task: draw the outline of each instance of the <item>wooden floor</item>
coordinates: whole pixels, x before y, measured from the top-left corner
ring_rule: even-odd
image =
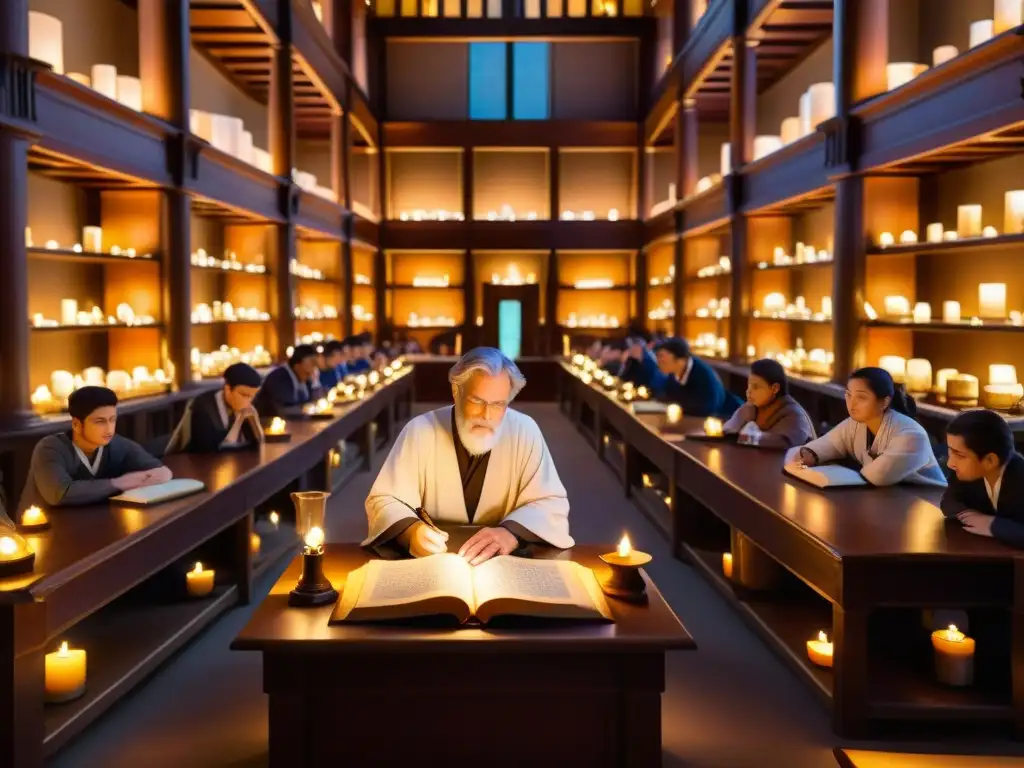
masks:
[[[841,744],[832,734],[826,712],[721,600],[715,591],[687,566],[669,558],[664,539],[632,503],[624,499],[616,479],[554,405],[522,405],[540,423],[572,503],[572,534],[581,542],[614,542],[627,530],[635,545],[655,555],[649,571],[698,644],[699,651],[669,656],[667,690],[663,700],[664,765],[673,768],[836,768],[833,747],[912,752],[980,752],[1024,755],[1024,745],[983,739],[935,743]],[[57,768],[255,768],[266,764],[266,699],[262,693],[259,655],[229,652],[228,645],[247,620],[251,607],[232,610],[137,693],[118,706],[50,763]],[[331,503],[328,531],[332,540],[358,541],[366,531],[362,504],[373,478],[366,473],[357,476]],[[257,586],[256,601],[268,589],[283,565],[270,571]]]

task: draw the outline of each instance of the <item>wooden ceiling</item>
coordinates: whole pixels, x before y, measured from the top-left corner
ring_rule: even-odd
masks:
[[[758,40],[757,54],[758,92],[762,93],[776,83],[792,70],[832,35],[833,15],[833,0],[783,0],[778,3],[770,3],[762,17],[754,21],[748,37]],[[821,72],[822,80],[832,80],[832,71]]]
[[[955,168],[1024,153],[1024,124],[1019,124],[1000,131],[977,137],[966,142],[949,146],[932,153],[903,161],[881,169],[880,173],[887,173],[921,175],[944,172]]]
[[[109,190],[126,189],[156,189],[153,184],[38,147],[34,146],[29,149],[29,170],[56,181],[73,184],[79,187]]]
[[[267,105],[271,80],[272,38],[250,14],[242,0],[190,0],[190,21],[192,44],[202,53],[237,87],[251,98]],[[295,104],[296,131],[300,138],[329,138],[332,113],[331,103],[323,94],[307,71],[307,65],[298,54],[293,54],[292,79]]]

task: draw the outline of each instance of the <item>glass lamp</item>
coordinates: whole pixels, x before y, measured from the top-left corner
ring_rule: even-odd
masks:
[[[291,493],[296,512],[296,528],[303,541],[303,563],[302,574],[296,586],[289,595],[289,605],[306,607],[323,605],[333,603],[337,598],[337,593],[323,572],[323,562],[325,538],[325,520],[326,504],[330,494],[321,491]]]
[[[34,564],[35,552],[29,547],[27,542],[20,534],[13,530],[0,528],[0,577],[9,576],[32,571]]]

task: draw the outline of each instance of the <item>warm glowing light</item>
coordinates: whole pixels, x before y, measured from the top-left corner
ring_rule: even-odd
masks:
[[[202,573],[203,571],[203,567],[201,562],[196,562],[194,568],[192,572],[195,573]]]
[[[318,526],[312,526],[305,536],[304,542],[307,548],[312,549],[318,549],[324,544],[325,536],[323,529]]]
[[[38,506],[33,505],[26,510],[25,511],[22,516],[22,525],[37,525],[44,524],[47,520],[46,516]]]
[[[16,540],[9,536],[2,536],[0,539],[0,556],[9,556],[14,554],[18,551],[18,546]]]
[[[955,624],[950,624],[945,633],[945,639],[946,639],[952,642],[963,642],[965,635],[961,632],[960,632]]]
[[[717,418],[710,417],[705,420],[704,429],[706,436],[713,437],[720,437],[723,433],[723,424],[721,420]]]
[[[271,511],[268,516],[269,522],[275,526],[279,525],[280,519],[280,514],[276,511]]]
[[[627,557],[632,553],[632,547],[628,535],[624,535],[618,544],[617,551],[618,556],[623,558]]]

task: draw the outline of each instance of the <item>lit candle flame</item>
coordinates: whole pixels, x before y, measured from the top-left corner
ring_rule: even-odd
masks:
[[[275,526],[279,524],[280,517],[277,511],[272,511],[269,515],[269,521]]]
[[[270,425],[269,429],[270,433],[275,434],[280,434],[284,432],[285,428],[285,424],[284,420],[279,417],[274,417]]]
[[[828,641],[826,633],[823,631],[819,631],[818,636],[818,642],[825,643],[829,642]]]
[[[58,656],[63,657],[69,656],[69,647],[67,641],[62,641],[60,648],[58,652]]]
[[[32,505],[23,514],[22,519],[22,523],[28,525],[35,524],[41,522],[44,518],[42,511],[38,506]]]
[[[320,398],[317,403],[316,406],[319,411],[326,411],[330,409],[330,405],[329,401],[325,398]]]
[[[953,642],[963,642],[965,635],[961,632],[960,632],[955,624],[950,624],[946,632],[946,639]]]
[[[2,536],[0,539],[0,555],[13,555],[17,550],[17,543],[14,538],[7,536]]]
[[[203,571],[203,567],[201,562],[196,562],[193,571],[193,573],[202,573]]]
[[[313,549],[317,549],[324,543],[325,535],[323,529],[318,526],[313,526],[306,534],[304,541],[306,547]]]
[[[723,425],[721,419],[710,417],[705,420],[704,428],[706,436],[713,436],[711,437],[721,436],[723,429]]]
[[[617,554],[621,557],[627,557],[631,554],[632,548],[628,535],[624,535],[620,541],[617,548]]]

